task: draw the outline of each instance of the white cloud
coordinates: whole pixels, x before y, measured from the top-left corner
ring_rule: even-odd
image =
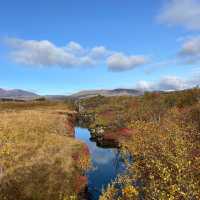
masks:
[[[189,39],[184,42],[181,49],[179,53],[179,57],[185,62],[191,64],[200,63],[200,36],[196,36],[198,37],[194,37]]]
[[[145,91],[151,91],[155,90],[157,91],[161,90],[162,91],[179,90],[186,89],[184,88],[190,87],[189,80],[187,81],[178,77],[174,76],[168,76],[161,78],[158,82],[154,82],[140,81],[140,82],[136,84],[136,88]]]
[[[152,85],[153,87],[153,83],[152,82],[148,82],[143,80],[141,81],[140,81],[136,84],[136,88],[139,90],[145,91],[149,91],[153,89]]]
[[[25,40],[14,38],[6,38],[6,43],[11,49],[10,55],[11,59],[17,63],[28,65],[49,67],[54,66],[59,66],[65,68],[84,66],[95,66],[101,63],[107,64],[109,69],[113,71],[119,71],[128,70],[147,63],[146,57],[142,56],[133,56],[135,55],[127,56],[123,53],[119,53],[109,50],[103,46],[98,46],[91,48],[86,48],[82,47],[79,43],[73,41],[69,42],[66,46],[62,47],[57,46],[51,42],[47,40],[43,40],[39,41],[35,40]]]
[[[73,41],[70,41],[67,46],[66,49],[68,51],[74,53],[83,53],[84,51],[83,47],[78,43]]]
[[[158,20],[163,23],[167,23],[169,25],[179,25],[184,27],[190,30],[200,30],[200,1],[198,0],[168,0],[168,1],[164,7],[163,8],[159,16],[158,15]]]
[[[192,68],[196,66],[197,67],[200,63],[200,35],[195,35],[197,36],[191,36],[183,37],[178,41],[182,43],[178,51],[170,58],[156,62],[152,63],[149,67],[145,69],[146,73],[150,73],[158,68],[165,67],[173,67],[175,66],[184,67],[182,66],[186,67],[190,66],[192,71]]]
[[[199,56],[200,52],[200,37],[193,37],[195,38],[191,38],[184,43],[181,51],[182,54],[190,55],[194,55],[198,54]]]
[[[128,70],[132,69],[141,65],[147,64],[148,63],[148,59],[144,56],[132,56],[134,55],[128,56],[122,53],[115,53],[110,56],[109,56],[107,60],[107,64],[110,70],[115,71],[121,71]]]
[[[7,38],[6,41],[12,49],[12,50],[10,54],[11,58],[16,62],[22,64],[30,65],[47,66],[54,66],[69,67],[84,64],[81,59],[77,57],[73,54],[69,52],[64,48],[55,46],[54,44],[46,40],[39,41],[33,40],[24,40],[12,38]]]
[[[110,54],[111,52],[103,46],[99,46],[92,48],[90,52],[90,56],[96,59],[99,59],[104,58]]]
[[[179,90],[183,89],[187,87],[187,85],[186,81],[178,77],[174,76],[169,76],[162,78],[158,83],[156,86],[158,90]]]
[[[96,63],[93,59],[88,56],[83,56],[85,57],[81,57],[80,60],[81,62],[80,63],[84,65],[91,66],[95,65]]]

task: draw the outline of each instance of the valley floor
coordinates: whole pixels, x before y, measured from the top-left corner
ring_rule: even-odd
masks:
[[[142,96],[134,97],[127,96],[115,97],[108,97],[98,96],[73,102],[73,103],[47,101],[11,102],[0,102],[0,200],[70,200],[83,199],[80,195],[84,190],[87,184],[86,171],[90,166],[90,161],[87,147],[80,141],[74,139],[74,130],[75,115],[79,115],[79,122],[90,130],[92,138],[99,146],[104,145],[108,147],[112,145],[120,147],[121,154],[126,164],[126,172],[115,180],[106,188],[99,199],[106,200],[200,200],[200,91],[199,87],[189,90],[166,93],[146,93]]]

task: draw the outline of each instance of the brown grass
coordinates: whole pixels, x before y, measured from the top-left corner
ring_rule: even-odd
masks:
[[[0,199],[9,200],[19,199],[22,200],[48,200],[46,199],[56,200],[70,198],[70,196],[76,196],[76,186],[75,177],[82,175],[86,166],[80,166],[80,159],[78,163],[73,158],[74,153],[79,152],[83,149],[84,145],[68,135],[71,135],[68,122],[69,120],[66,114],[68,111],[67,106],[62,103],[40,102],[34,102],[22,103],[11,102],[7,103],[0,103]],[[83,160],[83,156],[79,158]]]

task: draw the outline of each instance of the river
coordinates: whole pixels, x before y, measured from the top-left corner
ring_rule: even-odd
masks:
[[[102,188],[104,188],[116,178],[116,176],[124,171],[125,167],[121,158],[119,152],[117,148],[106,148],[100,147],[96,145],[96,142],[90,140],[90,133],[88,129],[84,128],[76,127],[75,130],[75,135],[76,139],[78,139],[82,141],[88,146],[92,163],[93,166],[91,170],[87,172],[88,182],[88,189],[89,199],[92,200],[98,200],[102,190]]]

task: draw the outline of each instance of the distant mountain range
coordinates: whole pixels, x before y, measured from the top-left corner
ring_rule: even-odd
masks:
[[[31,99],[39,97],[40,96],[35,93],[23,90],[17,89],[7,90],[0,88],[0,98],[18,99]]]
[[[124,89],[118,88],[120,89],[106,90],[91,90],[81,91],[77,93],[70,95],[70,97],[75,98],[87,98],[99,95],[106,96],[138,96],[143,94],[143,92],[138,90],[132,89]]]
[[[29,100],[38,98],[43,97],[50,100],[63,100],[68,98],[69,99],[77,99],[93,97],[98,95],[107,96],[138,96],[143,94],[143,92],[138,90],[132,89],[124,89],[118,88],[120,89],[106,90],[89,90],[81,91],[77,93],[68,96],[62,95],[53,95],[39,96],[38,94],[31,92],[19,89],[6,90],[1,88],[0,89],[0,99],[6,98],[7,99],[16,99]]]

